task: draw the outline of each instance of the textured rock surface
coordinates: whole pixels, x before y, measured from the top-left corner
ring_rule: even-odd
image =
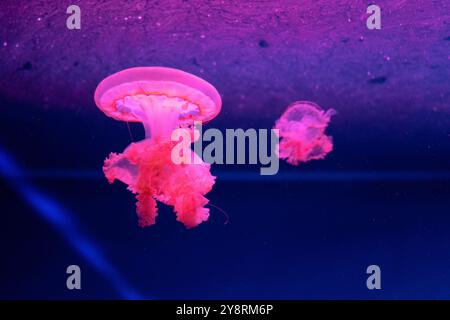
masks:
[[[399,108],[404,109],[403,116],[415,108],[434,108],[440,111],[449,101],[449,89],[444,84],[449,79],[450,51],[450,9],[447,1],[377,1],[382,8],[382,30],[368,31],[365,25],[366,5],[360,1],[180,1],[79,1],[82,18],[82,30],[69,30],[65,27],[66,5],[52,1],[28,1],[19,0],[1,2],[0,62],[1,66],[0,93],[3,98],[28,102],[39,107],[72,107],[93,110],[92,93],[99,80],[109,74],[131,66],[161,65],[179,68],[200,75],[217,86],[226,101],[223,117],[246,116],[245,109],[258,110],[257,117],[271,117],[278,114],[289,102],[301,99],[316,101],[320,105],[336,108],[339,112],[349,107],[356,112],[364,111],[367,118],[380,111],[380,104],[389,106],[387,112],[392,113]]]

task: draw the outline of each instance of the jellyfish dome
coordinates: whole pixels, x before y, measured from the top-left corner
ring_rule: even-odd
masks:
[[[333,148],[333,144],[332,137],[326,135],[325,131],[329,123],[331,118],[336,112],[332,109],[325,111],[320,108],[317,104],[307,101],[297,101],[288,106],[280,118],[276,121],[274,129],[278,129],[280,141],[279,146],[279,157],[284,160],[293,165],[298,165],[299,163],[317,159],[323,159]]]
[[[173,207],[179,221],[189,228],[194,227],[209,218],[209,209],[204,207],[209,201],[203,196],[212,189],[215,179],[210,172],[210,164],[205,163],[191,150],[191,157],[196,159],[192,164],[175,164],[171,158],[172,149],[177,142],[171,140],[172,131],[179,128],[191,128],[194,121],[208,122],[219,114],[221,107],[221,97],[212,85],[200,78],[180,70],[162,67],[139,67],[124,70],[107,77],[97,86],[94,97],[97,106],[108,116],[120,121],[141,122],[145,130],[145,140],[130,144],[122,154],[111,153],[104,163],[103,170],[110,184],[117,179],[128,185],[128,189],[136,195],[137,202],[136,209],[140,227],[153,225],[157,216],[157,200]]]

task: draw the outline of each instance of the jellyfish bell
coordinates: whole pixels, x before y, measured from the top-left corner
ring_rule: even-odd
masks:
[[[175,164],[171,159],[171,153],[174,143],[171,139],[172,131],[178,128],[189,127],[193,130],[194,121],[208,122],[219,114],[221,107],[221,97],[212,85],[200,78],[180,70],[162,67],[140,67],[123,70],[106,78],[97,86],[94,97],[97,106],[107,115],[117,120],[131,122],[141,122],[144,126],[146,138],[139,142],[130,144],[122,154],[111,153],[106,160],[103,168],[105,175],[110,183],[117,179],[127,184],[129,190],[136,194],[137,201],[137,212],[140,226],[154,225],[157,214],[156,200],[172,206],[177,214],[177,219],[187,227],[193,227],[208,219],[209,210],[204,207],[209,201],[203,196],[210,191],[214,183],[214,177],[210,173],[210,165],[198,159],[192,164]],[[196,155],[190,150],[192,157]]]
[[[220,112],[222,103],[220,95],[214,87],[203,79],[189,73],[175,69],[163,67],[138,67],[124,70],[116,73],[102,80],[96,89],[94,96],[97,106],[107,115],[117,120],[132,122],[143,122],[147,138],[158,131],[160,125],[156,124],[152,129],[151,124],[165,117],[170,119],[170,125],[176,127],[177,123],[181,125],[191,124],[193,120],[205,123],[216,117]],[[168,127],[167,118],[163,125]]]

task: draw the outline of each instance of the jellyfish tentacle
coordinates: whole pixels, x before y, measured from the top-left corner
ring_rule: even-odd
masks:
[[[174,209],[176,213],[177,220],[183,223],[187,228],[191,228],[196,226],[203,222],[208,220],[209,216],[209,209],[204,207],[209,201],[199,193],[195,193],[191,194],[187,193],[181,197],[178,197],[174,205]]]
[[[138,218],[138,223],[140,227],[144,227],[154,225],[155,221],[158,214],[157,204],[155,200],[151,194],[147,193],[141,193],[136,196],[137,201],[136,206]]]

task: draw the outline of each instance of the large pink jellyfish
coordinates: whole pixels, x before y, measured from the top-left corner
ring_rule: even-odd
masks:
[[[196,158],[193,164],[175,164],[171,158],[172,149],[177,142],[170,140],[173,130],[179,128],[192,128],[193,121],[207,122],[217,116],[221,107],[221,97],[214,87],[205,81],[191,74],[175,69],[160,67],[141,67],[123,70],[108,77],[99,84],[95,93],[95,103],[107,115],[117,120],[143,123],[145,130],[145,139],[129,145],[122,154],[111,153],[105,161],[103,169],[106,177],[111,184],[116,178],[128,185],[128,189],[136,195],[138,220],[141,227],[153,225],[157,214],[156,200],[174,207],[178,220],[189,228],[194,227],[209,218],[209,209],[203,207],[209,202],[204,195],[210,191],[215,181],[210,172],[210,165],[204,162],[191,150],[191,158]]]
[[[279,130],[280,143],[279,144],[279,157],[286,160],[289,164],[297,165],[301,162],[305,162],[315,159],[323,159],[333,148],[332,137],[325,135],[325,130],[329,123],[331,116],[335,114],[334,110],[330,109],[325,112],[316,103],[305,101],[298,101],[291,104],[276,122],[274,128]]]

